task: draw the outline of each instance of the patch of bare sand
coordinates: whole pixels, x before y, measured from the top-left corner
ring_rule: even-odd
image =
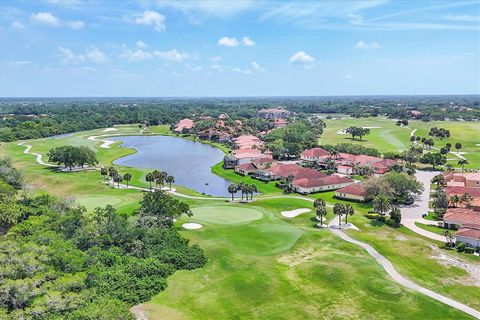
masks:
[[[430,256],[430,257],[436,260],[440,263],[445,266],[452,267],[456,267],[462,269],[467,272],[468,275],[463,279],[458,280],[463,284],[474,285],[480,287],[480,262],[478,263],[468,262],[454,256],[445,253],[440,249],[436,247],[432,246],[432,248],[436,255]]]

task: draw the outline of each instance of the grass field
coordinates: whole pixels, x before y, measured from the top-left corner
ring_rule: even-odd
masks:
[[[480,143],[480,122],[474,122],[433,121],[426,123],[414,120],[409,121],[409,125],[405,127],[396,126],[394,120],[385,118],[365,118],[355,119],[347,117],[339,119],[333,119],[325,120],[327,125],[320,139],[320,144],[354,143],[378,149],[381,153],[388,152],[398,152],[407,149],[411,144],[409,138],[412,131],[416,129],[415,135],[429,138],[428,133],[431,127],[442,127],[451,131],[451,138],[441,140],[437,138],[433,138],[436,147],[440,148],[449,142],[453,146],[459,141],[463,146],[460,152],[467,152],[463,156],[469,161],[469,165],[464,166],[470,169],[480,169],[480,146],[476,146]],[[352,126],[370,127],[370,134],[364,137],[363,141],[351,139],[351,136],[347,134],[340,134],[339,131]],[[449,154],[447,158],[452,160],[448,161],[455,167],[460,167],[457,163],[459,159],[454,154]],[[456,150],[452,146],[452,152]]]
[[[429,225],[417,222],[415,222],[415,225],[421,228],[434,233],[441,235],[443,235],[445,231],[445,229],[441,227],[433,225]]]
[[[205,268],[193,271],[180,271],[169,279],[169,287],[143,306],[151,315],[151,319],[210,319],[214,318],[243,319],[259,318],[264,319],[318,318],[339,319],[349,318],[426,319],[465,319],[465,315],[422,295],[403,288],[391,280],[373,258],[358,247],[344,242],[328,231],[313,228],[312,213],[302,214],[292,219],[284,219],[279,212],[300,208],[311,207],[311,203],[300,199],[260,199],[265,195],[282,195],[273,183],[265,183],[224,170],[219,164],[212,168],[214,172],[235,182],[255,183],[263,194],[254,203],[242,205],[209,200],[181,199],[191,205],[194,217],[182,218],[176,225],[184,236],[197,243],[206,251],[209,261]],[[370,204],[354,204],[358,214],[348,219],[362,230],[349,232],[351,237],[369,243],[394,264],[397,270],[417,283],[480,310],[480,288],[469,284],[467,274],[462,268],[444,266],[432,257],[437,253],[436,244],[421,238],[404,228],[395,230],[380,224],[373,224],[362,215],[370,209]],[[97,171],[70,173],[57,173],[36,163],[34,156],[22,153],[25,148],[14,143],[0,145],[0,157],[9,156],[33,186],[59,195],[74,194],[78,203],[90,209],[112,203],[121,212],[132,212],[138,205],[143,193],[136,190],[115,189],[105,184]],[[86,140],[88,136],[106,134],[99,130],[93,130],[62,139],[41,139],[27,142],[33,146],[31,151],[44,154],[52,147],[65,144],[86,145],[95,148],[101,164],[109,166],[112,160],[136,151],[114,145],[109,149],[98,148],[101,142]],[[121,173],[129,172],[134,175],[133,185],[146,186],[144,176],[147,171],[133,168],[118,167]],[[138,134],[138,126],[123,126],[114,134]],[[205,226],[199,230],[182,230],[181,223],[197,222]],[[333,192],[314,194],[311,198],[324,198],[328,203],[341,202],[333,199]],[[475,263],[479,258],[448,252],[446,254]],[[150,127],[145,133],[162,133],[166,126]],[[199,196],[197,192],[177,186],[177,190],[185,194]],[[396,127],[392,122],[394,129],[409,133],[408,129]],[[328,220],[335,217],[329,208]]]
[[[260,200],[244,207],[263,211],[263,218],[245,223],[220,224],[204,222],[204,228],[200,230],[181,231],[183,235],[206,250],[209,261],[205,267],[199,270],[178,272],[169,279],[168,288],[143,306],[152,319],[343,319],[347,318],[394,319],[462,319],[468,317],[420,294],[407,290],[391,281],[380,266],[364,251],[353,245],[341,241],[328,230],[319,230],[312,227],[311,214],[303,214],[291,220],[284,219],[279,215],[280,211],[311,206],[307,201],[293,199]],[[186,221],[198,221],[196,216],[179,221],[178,225]],[[224,211],[218,205],[216,209],[221,215]]]

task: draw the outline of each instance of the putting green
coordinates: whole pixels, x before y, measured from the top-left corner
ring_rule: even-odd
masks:
[[[196,207],[192,208],[193,216],[194,220],[199,222],[221,224],[238,224],[261,219],[263,217],[263,213],[261,211],[251,208],[247,208],[231,206],[208,206],[206,207]]]
[[[77,199],[76,198],[76,203],[80,205],[84,206],[88,209],[86,210],[91,210],[98,207],[104,207],[108,204],[113,206],[115,207],[119,205],[123,200],[119,197],[111,196],[87,196],[85,197],[81,197]]]

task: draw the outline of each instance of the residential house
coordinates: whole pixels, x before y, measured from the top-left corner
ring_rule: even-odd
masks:
[[[462,242],[466,244],[468,246],[476,248],[480,248],[480,225],[472,224],[465,224],[456,232],[455,237],[457,243]]]
[[[362,183],[355,183],[336,190],[335,195],[336,198],[362,202],[369,200],[369,198],[365,189]]]
[[[192,129],[194,125],[194,124],[193,120],[186,118],[181,120],[176,124],[176,126],[173,131],[176,133],[184,133],[184,132]]]
[[[235,156],[231,156],[225,156],[223,160],[223,168],[226,169],[232,169],[239,164],[239,160]]]
[[[282,118],[278,118],[273,121],[273,126],[276,128],[285,127],[288,123],[289,122],[285,119]]]
[[[270,157],[261,157],[263,158],[258,158],[251,161],[252,162],[242,164],[235,166],[234,171],[239,174],[242,175],[256,175],[256,173],[260,170],[265,170],[275,166],[279,163]]]
[[[232,151],[232,155],[236,158],[238,159],[238,164],[242,164],[251,162],[256,159],[262,158],[266,157],[271,158],[273,157],[269,154],[264,154],[258,149],[250,149],[246,148],[248,149],[237,149]]]
[[[316,162],[320,161],[325,162],[325,161],[329,156],[329,151],[323,149],[318,147],[315,148],[307,149],[300,154],[300,159],[304,161],[311,162]]]
[[[238,137],[233,139],[233,143],[232,147],[236,149],[250,149],[254,148],[259,149],[265,144],[258,137],[251,135],[242,135]]]
[[[303,194],[308,194],[318,192],[333,190],[345,187],[349,185],[354,183],[353,180],[347,177],[334,174],[319,178],[302,178],[293,180],[292,184],[294,191]]]
[[[417,110],[412,110],[409,112],[412,118],[416,119],[420,119],[422,117],[423,113]]]
[[[474,199],[480,199],[480,173],[476,172],[477,173],[445,173],[444,176],[447,185],[445,189],[445,192],[448,198],[449,197],[456,195],[460,196],[467,193]]]
[[[480,212],[467,208],[459,207],[457,208],[448,208],[446,213],[444,215],[443,219],[444,223],[444,227],[450,229],[456,229],[459,225],[461,227],[468,224],[469,225],[473,224],[480,225]]]
[[[279,164],[268,168],[266,168],[257,172],[257,179],[264,181],[278,180],[282,178],[288,178],[290,175],[294,179],[310,177],[315,178],[325,177],[326,175],[316,170],[308,168],[304,168],[299,166],[295,164]]]
[[[276,107],[278,108],[263,109],[257,112],[260,118],[271,119],[287,118],[293,114],[293,113],[281,107]]]

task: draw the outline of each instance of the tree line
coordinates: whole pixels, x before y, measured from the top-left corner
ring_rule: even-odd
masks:
[[[94,166],[98,164],[98,160],[94,151],[85,146],[76,147],[76,146],[67,145],[50,149],[47,154],[49,161],[57,164],[62,165],[66,168],[78,167],[82,168],[86,165]]]

